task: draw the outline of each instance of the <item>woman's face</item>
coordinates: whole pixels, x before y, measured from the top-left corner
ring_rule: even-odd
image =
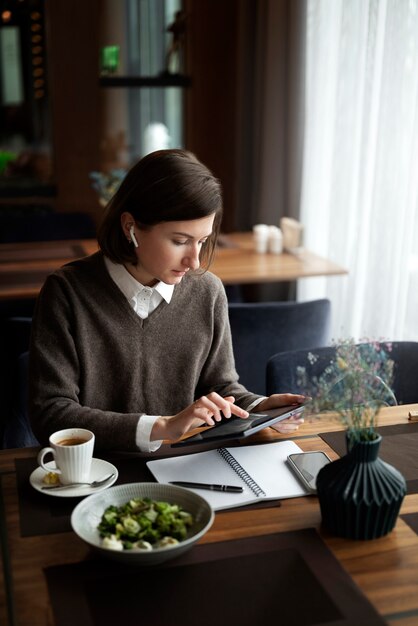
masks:
[[[128,270],[141,284],[151,286],[159,281],[172,285],[179,284],[187,271],[199,269],[200,263],[199,257],[202,245],[212,233],[215,214],[202,218],[194,220],[164,222],[153,226],[148,230],[140,230],[131,219],[125,217],[130,215],[126,213],[122,217],[122,226],[128,235],[130,226],[134,223],[134,230],[138,245],[135,250],[138,261],[138,265],[127,265]]]

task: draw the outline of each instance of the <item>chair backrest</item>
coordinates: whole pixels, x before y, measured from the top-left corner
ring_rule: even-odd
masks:
[[[29,422],[27,405],[28,397],[28,372],[29,352],[24,352],[18,358],[12,381],[12,389],[13,399],[8,417],[4,425],[3,438],[3,448],[19,448],[40,445],[33,433]]]
[[[2,402],[2,411],[0,421],[0,441],[4,439],[3,434],[5,430],[5,422],[9,421],[12,411],[16,408],[18,368],[19,370],[18,360],[20,355],[29,349],[30,336],[32,319],[29,317],[14,317],[1,320],[0,329],[0,395]]]
[[[329,299],[321,299],[313,301],[301,302],[234,303],[229,303],[229,316],[236,367],[241,383],[251,391],[261,394],[266,394],[265,372],[268,359],[277,352],[322,346],[326,345],[329,341],[331,307]]]
[[[7,357],[7,361],[9,365],[12,360],[16,360],[18,356],[29,349],[30,336],[32,321],[32,317],[26,316],[13,316],[6,319],[2,320],[0,333],[1,339],[2,353]]]
[[[304,367],[308,379],[320,376],[335,356],[336,351],[335,347],[323,347],[312,350],[301,350],[285,352],[273,355],[267,362],[266,375],[266,388],[268,394],[289,392],[306,394],[306,390],[300,387],[297,371],[297,367]],[[418,342],[399,341],[401,342],[391,342],[391,348],[387,355],[394,361],[394,378],[391,388],[399,404],[418,403]],[[310,352],[315,355],[315,361],[308,358]],[[385,346],[388,342],[382,342]]]
[[[0,243],[24,242],[79,239],[87,239],[96,237],[96,228],[93,220],[91,216],[85,213],[78,212],[64,213],[57,212],[37,213],[27,213],[14,216],[9,214],[0,219]]]

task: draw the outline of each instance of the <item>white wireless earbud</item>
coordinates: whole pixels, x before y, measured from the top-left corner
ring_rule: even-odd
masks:
[[[132,225],[129,230],[129,231],[131,238],[132,241],[135,247],[137,248],[139,247],[138,244],[134,231],[134,226]]]

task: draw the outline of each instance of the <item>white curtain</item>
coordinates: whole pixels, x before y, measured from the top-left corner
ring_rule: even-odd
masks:
[[[348,268],[349,275],[322,279],[304,279],[298,287],[298,298],[302,300],[325,296],[332,301],[334,339],[350,336],[354,338],[418,340],[418,0],[306,0],[305,134],[302,169],[301,220],[305,226],[305,247]]]

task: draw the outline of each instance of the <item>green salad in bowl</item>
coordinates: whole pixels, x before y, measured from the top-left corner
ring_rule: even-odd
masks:
[[[159,563],[176,557],[192,547],[210,528],[214,519],[214,512],[210,505],[204,498],[193,492],[184,488],[168,484],[156,483],[132,483],[116,486],[89,496],[80,502],[75,508],[71,517],[73,531],[93,549],[106,558],[143,565]]]

